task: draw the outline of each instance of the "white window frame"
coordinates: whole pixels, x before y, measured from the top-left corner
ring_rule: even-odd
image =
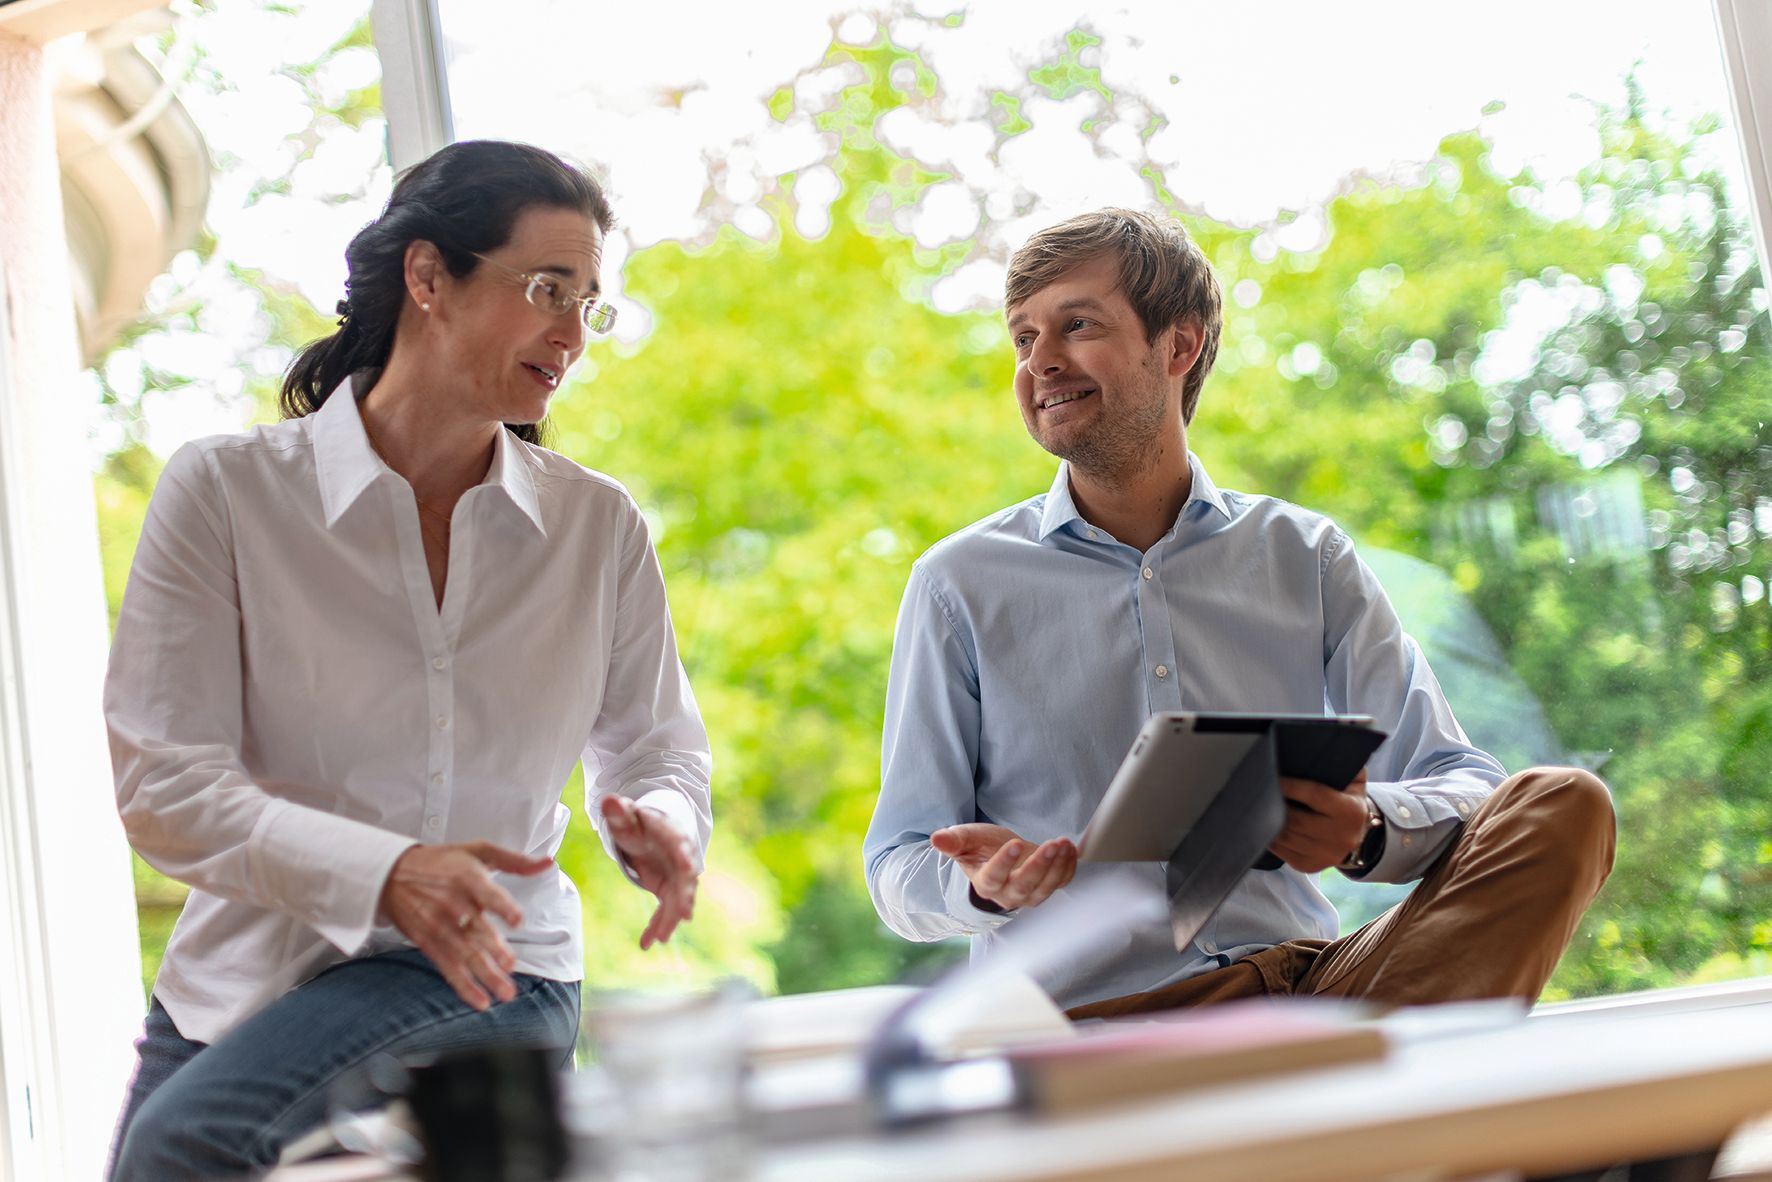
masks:
[[[107,641],[97,522],[90,476],[78,438],[68,438],[67,387],[54,344],[19,337],[26,322],[21,301],[53,298],[54,283],[38,284],[16,266],[0,272],[0,1181],[96,1177],[102,1170],[144,1014],[138,934],[128,851],[114,803],[100,700]]]
[[[55,1078],[53,1058],[48,1052],[54,1028],[41,974],[32,970],[30,951],[43,947],[43,916],[32,797],[28,791],[0,791],[0,1178],[60,1177],[63,1173],[58,1137],[38,1134],[43,1080]],[[6,474],[19,466],[7,450],[19,433],[14,429],[9,292],[4,260],[0,260],[0,785],[27,785],[27,726],[16,576],[18,547],[22,532]]]
[[[437,0],[374,0],[371,7],[373,40],[382,64],[382,98],[387,130],[389,160],[396,173],[410,167],[456,139],[447,80],[447,64]]]
[[[1745,165],[1750,211],[1758,245],[1762,282],[1772,289],[1772,0],[1713,0],[1718,36],[1730,93],[1734,125]]]

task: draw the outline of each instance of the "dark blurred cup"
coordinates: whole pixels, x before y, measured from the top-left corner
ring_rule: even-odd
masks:
[[[453,1053],[411,1068],[412,1081],[408,1099],[426,1151],[419,1172],[427,1182],[546,1182],[562,1176],[569,1158],[569,1144],[560,1116],[559,1085],[555,1068],[559,1052],[539,1048],[503,1047]]]

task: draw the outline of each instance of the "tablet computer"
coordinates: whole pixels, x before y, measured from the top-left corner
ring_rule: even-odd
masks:
[[[1285,827],[1287,805],[1277,782],[1282,775],[1315,780],[1340,789],[1355,777],[1387,735],[1373,727],[1371,717],[1161,713],[1149,719],[1132,746],[1079,841],[1080,858],[1087,861],[1164,861],[1176,947],[1192,941],[1243,875],[1273,859],[1266,849]]]
[[[1157,713],[1147,721],[1122,762],[1079,842],[1080,857],[1089,861],[1166,861],[1257,747],[1271,735],[1275,765],[1271,775],[1308,779],[1341,789],[1351,782],[1386,736],[1369,716],[1264,715],[1231,713]]]

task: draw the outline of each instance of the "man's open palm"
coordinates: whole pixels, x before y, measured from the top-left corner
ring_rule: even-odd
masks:
[[[947,827],[930,835],[931,846],[960,865],[979,897],[1006,910],[1035,906],[1073,879],[1079,853],[1070,838],[1056,838],[1040,844],[1029,842],[1001,825],[970,823]]]

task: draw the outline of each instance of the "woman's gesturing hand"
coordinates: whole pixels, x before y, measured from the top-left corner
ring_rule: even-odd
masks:
[[[552,859],[533,857],[482,841],[469,843],[412,846],[398,858],[383,888],[378,911],[425,953],[464,1002],[478,1010],[488,1009],[494,1000],[510,1001],[517,995],[511,976],[516,960],[504,938],[485,917],[489,911],[514,928],[522,923],[522,913],[511,895],[491,879],[490,870],[527,875],[542,873],[554,865]]]
[[[639,942],[642,950],[668,940],[678,924],[692,917],[699,873],[691,842],[658,810],[640,807],[621,795],[611,794],[603,797],[599,808],[615,844],[635,874],[640,886],[656,896],[659,903]]]

